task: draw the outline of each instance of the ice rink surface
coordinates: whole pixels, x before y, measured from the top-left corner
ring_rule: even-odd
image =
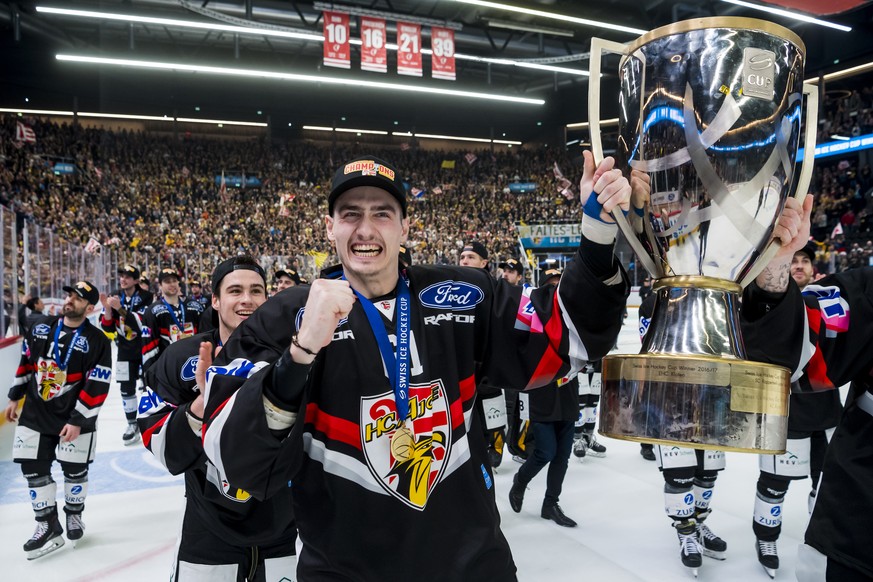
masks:
[[[564,512],[580,524],[569,530],[539,517],[545,486],[545,468],[530,484],[521,513],[510,510],[507,494],[518,465],[506,453],[495,477],[497,503],[502,515],[502,528],[512,548],[520,581],[560,582],[577,580],[618,582],[694,580],[690,572],[680,563],[677,536],[664,512],[663,481],[655,463],[641,458],[638,444],[599,437],[608,450],[605,458],[571,459],[560,502]],[[118,387],[114,384],[99,417],[97,457],[91,468],[88,495],[84,517],[87,533],[74,549],[71,544],[37,560],[27,561],[21,546],[33,534],[34,524],[25,482],[17,465],[10,461],[10,450],[0,451],[0,565],[4,582],[127,582],[168,580],[184,503],[183,478],[170,476],[141,444],[125,448],[120,441],[125,424]],[[728,453],[726,470],[721,473],[715,487],[708,526],[729,544],[725,562],[704,558],[698,580],[764,582],[770,580],[757,561],[751,524],[759,459],[750,454]],[[810,479],[793,482],[783,507],[783,530],[778,546],[781,564],[776,580],[794,580],[796,553],[808,520],[807,505]],[[636,311],[632,308],[620,335],[618,354],[639,352]],[[63,478],[56,463],[54,479],[58,482],[59,510],[63,504]],[[439,545],[439,533],[434,534],[435,547]]]

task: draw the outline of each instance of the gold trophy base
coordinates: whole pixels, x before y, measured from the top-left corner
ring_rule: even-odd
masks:
[[[638,355],[614,355],[603,358],[599,432],[606,437],[645,443],[681,446],[700,449],[771,454],[785,453],[790,386],[790,371],[783,367],[745,360],[707,356],[668,355],[647,353]]]

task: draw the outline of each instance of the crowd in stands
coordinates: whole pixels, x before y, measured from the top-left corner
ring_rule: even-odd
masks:
[[[3,118],[2,163],[0,167],[0,202],[13,208],[22,220],[33,220],[84,246],[93,236],[106,248],[120,247],[156,256],[151,264],[165,264],[186,253],[210,255],[210,264],[244,250],[256,256],[304,257],[308,252],[329,261],[331,251],[322,222],[330,180],[337,164],[366,152],[389,159],[405,172],[404,178],[413,192],[420,191],[410,204],[411,244],[415,261],[456,264],[463,243],[473,239],[481,240],[496,258],[510,258],[519,254],[514,222],[536,216],[549,221],[579,219],[579,206],[570,204],[556,190],[552,164],[560,162],[571,179],[578,180],[568,153],[543,150],[462,151],[458,152],[428,151],[413,147],[403,150],[353,145],[319,147],[309,143],[279,144],[263,138],[243,141],[161,136],[133,132],[96,129],[29,119],[38,143],[13,147],[15,117]],[[215,179],[223,173],[259,178],[260,187],[236,188],[231,183],[223,195]],[[537,193],[513,194],[507,188],[511,181],[538,182]],[[58,159],[73,163],[80,171],[72,175],[57,175],[51,168]]]
[[[456,264],[464,243],[479,239],[497,261],[520,255],[515,225],[519,221],[579,221],[581,209],[560,195],[552,168],[556,163],[574,184],[580,177],[580,152],[540,147],[491,150],[429,151],[412,146],[397,150],[350,143],[326,147],[307,142],[292,143],[272,141],[266,138],[227,140],[86,128],[74,123],[56,123],[35,118],[26,120],[38,138],[35,144],[14,143],[16,116],[0,118],[0,202],[15,211],[20,221],[31,220],[84,247],[93,237],[107,249],[121,249],[152,258],[139,264],[172,264],[187,253],[203,256],[201,279],[220,259],[242,252],[276,259],[265,268],[310,265],[307,277],[316,276],[316,267],[333,260],[322,222],[330,180],[338,163],[367,152],[393,161],[410,187],[410,244],[415,262]],[[817,162],[812,190],[817,197],[812,233],[820,243],[819,272],[832,272],[869,264],[873,251],[870,215],[873,210],[873,174],[868,164],[859,169],[849,160],[830,158]],[[224,173],[258,178],[259,187],[220,189],[217,177]],[[509,192],[511,182],[536,182],[536,192],[520,194]],[[79,171],[66,176],[52,171],[57,160],[75,164]],[[869,113],[873,91],[854,94]]]

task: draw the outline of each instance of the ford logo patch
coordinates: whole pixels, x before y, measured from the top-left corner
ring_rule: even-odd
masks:
[[[469,283],[454,281],[444,281],[429,286],[419,293],[419,300],[424,306],[437,309],[471,310],[484,299],[484,293],[478,286]]]
[[[180,378],[184,381],[196,381],[196,370],[199,359],[199,355],[197,356],[192,356],[187,359],[181,369]]]

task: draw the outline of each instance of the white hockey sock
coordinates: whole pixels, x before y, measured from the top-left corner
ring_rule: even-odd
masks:
[[[756,497],[754,509],[754,523],[762,527],[771,528],[776,528],[781,526],[782,518],[782,505],[783,499],[763,499],[759,493]]]
[[[664,495],[665,499],[665,510],[668,516],[672,518],[682,520],[694,517],[695,511],[695,502],[694,493],[690,490],[682,492],[677,492],[673,493],[665,491]]]

